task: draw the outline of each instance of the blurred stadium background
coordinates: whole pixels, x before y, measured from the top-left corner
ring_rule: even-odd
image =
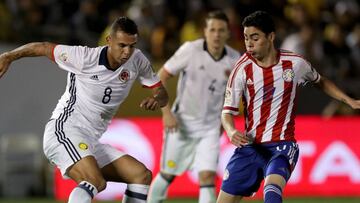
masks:
[[[203,18],[207,11],[216,8],[224,9],[230,18],[232,35],[229,44],[243,54],[244,49],[241,21],[247,14],[260,9],[268,11],[273,15],[277,28],[277,46],[294,51],[306,57],[320,73],[332,79],[350,95],[360,99],[360,4],[358,0],[226,0],[220,1],[212,0],[25,0],[0,0],[0,53],[7,51],[25,43],[35,41],[48,41],[67,44],[92,46],[103,45],[109,24],[116,16],[127,15],[137,22],[140,33],[140,39],[137,45],[152,61],[155,69],[159,69],[162,64],[184,41],[196,39],[202,36]],[[39,202],[47,203],[56,198],[63,199],[58,189],[72,187],[61,181],[57,182],[56,170],[46,162],[42,153],[42,138],[43,128],[65,87],[66,73],[44,58],[33,58],[16,61],[0,82],[0,203]],[[322,184],[301,183],[289,191],[291,197],[286,197],[286,202],[360,202],[360,164],[359,111],[354,111],[343,105],[330,99],[315,88],[306,87],[301,90],[298,105],[300,120],[299,135],[304,147],[301,153],[315,156],[310,160],[303,160],[304,173],[310,176],[310,169],[319,166],[315,159],[327,160],[325,154],[332,155],[329,149],[337,149],[339,154],[333,154],[335,171],[330,171],[330,177]],[[158,140],[154,143],[143,142],[143,146],[148,147],[154,157],[146,157],[131,148],[128,152],[145,159],[149,167],[157,171],[159,148],[161,141],[161,125],[160,112],[147,112],[138,108],[139,103],[145,94],[140,85],[135,85],[128,99],[120,108],[116,117],[126,122],[125,129],[135,125],[133,132],[121,131],[110,131],[108,135],[119,133],[119,137],[129,132],[130,137],[140,129],[147,140]],[[196,192],[188,193],[178,193],[174,190],[189,187],[181,182],[172,189],[172,198],[188,198],[170,202],[196,202]],[[196,188],[191,175],[185,174],[184,181]],[[171,97],[174,97],[176,80],[172,80],[169,88]],[[154,127],[151,122],[156,122],[156,131],[150,127],[140,128],[142,122],[148,123],[150,118],[150,124],[144,124]],[[133,148],[142,148],[134,143]]]

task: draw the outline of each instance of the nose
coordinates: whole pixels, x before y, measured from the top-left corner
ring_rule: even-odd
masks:
[[[246,43],[247,48],[248,47],[253,47],[253,43],[249,41]]]
[[[123,53],[127,58],[131,53],[131,48],[129,47],[124,47],[123,49]]]
[[[123,52],[127,54],[130,53],[130,47],[126,46],[127,47],[124,47],[123,51],[125,51]]]

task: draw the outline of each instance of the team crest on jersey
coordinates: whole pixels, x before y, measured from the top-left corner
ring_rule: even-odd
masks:
[[[66,62],[68,58],[67,53],[64,52],[60,54],[59,59],[65,62]]]
[[[284,70],[284,71],[282,75],[283,80],[287,82],[290,82],[294,79],[295,75],[294,71],[291,69],[288,69]]]
[[[223,176],[223,180],[227,180],[229,178],[229,174],[230,175],[228,170],[226,169]]]
[[[119,79],[121,82],[125,82],[129,80],[130,76],[130,72],[127,70],[125,69],[121,71],[119,75]]]
[[[88,145],[86,143],[80,142],[82,143],[78,143],[80,144],[78,145],[81,150],[87,150],[88,149]]]

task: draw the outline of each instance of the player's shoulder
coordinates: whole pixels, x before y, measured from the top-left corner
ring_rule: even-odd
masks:
[[[234,59],[239,59],[240,55],[240,52],[229,46],[230,45],[225,45],[226,54],[231,58]]]
[[[145,67],[149,65],[150,63],[149,59],[147,58],[143,52],[139,49],[135,48],[135,49],[131,57],[129,58],[127,63],[130,64],[131,64],[135,67],[139,68],[140,67]]]
[[[239,57],[235,64],[235,68],[243,68],[248,65],[248,64],[252,62],[251,58],[248,53],[245,52],[245,53],[240,56],[240,59]]]
[[[193,50],[203,50],[204,44],[204,39],[196,39],[198,40],[188,41],[184,42],[181,47],[182,49]]]
[[[288,60],[292,62],[293,64],[297,64],[301,65],[301,66],[305,64],[311,66],[310,62],[303,56],[299,54],[288,50],[280,49],[279,51],[281,60]]]
[[[146,60],[147,61],[148,59],[145,55],[140,49],[136,48],[135,49],[133,53],[131,58],[129,58],[135,61],[142,61]]]
[[[298,60],[302,61],[303,60],[307,60],[304,58],[305,57],[301,55],[292,51],[284,49],[280,49],[278,50],[281,58],[285,58],[293,60]]]

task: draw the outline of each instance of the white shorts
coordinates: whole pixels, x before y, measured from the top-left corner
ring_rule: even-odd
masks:
[[[51,163],[57,166],[60,170],[64,178],[70,178],[66,175],[68,168],[83,158],[87,156],[93,156],[97,161],[99,168],[102,168],[107,165],[126,154],[120,151],[109,145],[100,143],[97,138],[89,136],[84,131],[79,128],[76,128],[62,124],[58,121],[54,119],[49,121],[46,126],[45,129],[43,141],[43,149],[45,155]]]
[[[183,131],[179,130],[175,132],[164,132],[164,140],[161,159],[161,171],[168,174],[176,175],[180,175],[187,170],[194,169],[199,172],[207,170],[210,171],[216,171],[218,163],[219,150],[220,146],[220,129],[220,128],[203,131],[198,131],[191,134],[187,134]]]

